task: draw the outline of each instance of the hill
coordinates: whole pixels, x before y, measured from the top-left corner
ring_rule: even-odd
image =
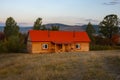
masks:
[[[60,28],[60,30],[71,31],[85,31],[87,26],[88,25],[81,25],[83,26],[75,25],[69,25],[58,23],[52,23],[48,24],[44,24],[46,25],[46,28],[51,28],[52,25],[59,26]],[[25,33],[27,33],[29,29],[30,31],[32,28],[32,26],[22,26],[24,27],[20,27],[20,32]],[[98,32],[98,25],[93,25],[96,31]],[[4,29],[4,27],[2,26],[0,26],[0,31],[3,31]]]
[[[58,23],[49,23],[51,24],[46,24],[47,29],[48,28],[51,28],[52,25],[57,26],[61,27],[60,28],[60,30],[71,31],[85,31],[87,26],[88,25],[80,25],[82,26],[76,25],[69,25]],[[93,26],[98,33],[98,25],[93,25]]]
[[[83,31],[82,26],[72,25],[67,25],[59,23],[49,23],[51,24],[46,24],[47,29],[48,28],[51,28],[52,25],[57,26],[61,27],[60,28],[60,30],[71,31]]]

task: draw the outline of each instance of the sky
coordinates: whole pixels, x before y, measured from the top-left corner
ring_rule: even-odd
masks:
[[[5,22],[8,17],[13,17],[16,22],[21,26],[32,26],[37,18],[39,18],[39,17],[43,19],[43,24],[52,23],[61,23],[71,25],[79,25],[88,24],[88,22],[91,22],[93,24],[99,24],[103,19],[106,15],[112,14],[116,14],[120,19],[120,0],[0,0],[0,25],[4,25]]]

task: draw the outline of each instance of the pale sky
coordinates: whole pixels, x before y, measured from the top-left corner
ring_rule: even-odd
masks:
[[[36,19],[39,17],[43,18],[43,24],[52,23],[60,23],[72,25],[78,25],[87,24],[90,20],[93,24],[97,24],[101,21],[102,21],[105,16],[111,14],[116,14],[120,19],[120,0],[0,0],[0,24],[4,24],[4,23],[9,16],[13,17],[17,23],[21,26],[25,26],[30,25],[32,26]]]

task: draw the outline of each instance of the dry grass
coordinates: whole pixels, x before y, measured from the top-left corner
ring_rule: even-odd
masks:
[[[119,80],[120,72],[120,52],[119,50],[117,51],[93,51],[89,52],[71,53],[52,54],[38,54],[34,55],[30,54],[0,54],[0,80]]]

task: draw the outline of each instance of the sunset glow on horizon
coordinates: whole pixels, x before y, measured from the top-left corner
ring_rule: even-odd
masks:
[[[61,23],[71,25],[78,25],[87,24],[89,21],[94,24],[98,24],[101,20],[102,21],[105,16],[111,14],[116,14],[120,19],[120,0],[0,0],[0,25],[4,25],[5,22],[8,17],[12,16],[19,25],[24,26],[33,25],[34,21],[39,17],[41,17],[43,20],[43,24],[52,23]]]

